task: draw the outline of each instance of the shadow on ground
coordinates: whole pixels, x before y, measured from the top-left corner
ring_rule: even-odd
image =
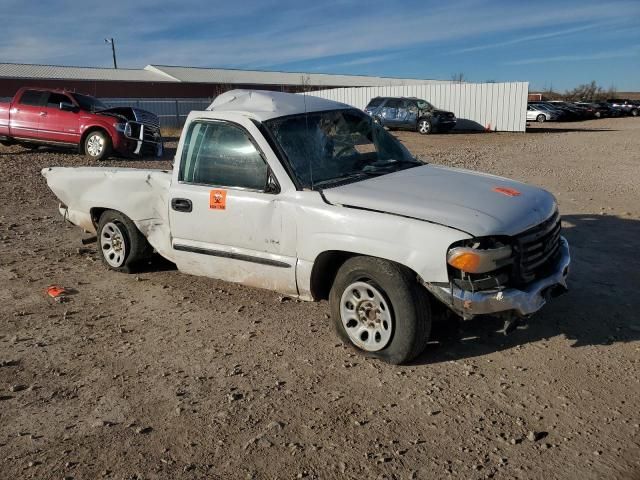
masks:
[[[568,215],[563,218],[564,235],[570,243],[572,258],[571,272],[569,278],[569,293],[553,300],[539,312],[508,336],[497,331],[503,328],[503,321],[493,317],[481,317],[465,322],[446,321],[433,325],[432,342],[415,363],[427,364],[474,357],[561,335],[572,341],[572,347],[603,345],[640,340],[640,296],[637,291],[640,284],[640,263],[638,255],[638,240],[640,236],[640,221],[632,219],[609,216],[591,215]]]
[[[582,133],[591,132],[611,132],[618,131],[613,129],[601,128],[602,129],[594,128],[585,128],[557,127],[559,128],[551,127],[526,126],[526,133],[569,133],[578,132]]]

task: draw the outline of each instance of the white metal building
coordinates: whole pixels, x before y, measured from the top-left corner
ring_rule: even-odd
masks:
[[[379,96],[408,97],[417,97],[428,101],[436,107],[445,110],[454,112],[459,121],[455,129],[466,130],[478,130],[524,132],[526,128],[526,115],[528,88],[528,82],[490,83],[463,83],[443,82],[418,85],[366,87],[362,88],[340,88],[310,92],[306,94],[342,102],[363,110],[372,98]]]

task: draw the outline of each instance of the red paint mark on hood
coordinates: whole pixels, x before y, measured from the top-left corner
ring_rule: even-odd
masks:
[[[507,196],[513,197],[522,195],[521,194],[521,192],[517,190],[511,188],[505,187],[494,187],[492,190],[495,192],[503,194]]]

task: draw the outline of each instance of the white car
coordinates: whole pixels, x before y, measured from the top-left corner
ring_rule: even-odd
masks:
[[[536,121],[540,123],[547,121],[554,121],[558,120],[559,116],[558,114],[549,109],[547,109],[534,105],[528,105],[527,109],[526,118],[527,121]]]
[[[45,168],[42,173],[61,203],[60,211],[68,220],[96,236],[102,260],[111,270],[130,271],[154,250],[186,272],[269,289],[306,300],[329,299],[332,317],[340,337],[365,354],[392,363],[407,362],[423,351],[429,336],[433,317],[445,307],[466,319],[481,314],[497,314],[508,320],[533,314],[554,294],[565,290],[570,259],[568,244],[560,233],[560,218],[554,197],[544,190],[497,176],[426,164],[415,159],[398,140],[362,112],[344,104],[308,96],[271,92],[234,90],[219,96],[206,111],[190,112],[178,147],[173,171],[114,168]]]

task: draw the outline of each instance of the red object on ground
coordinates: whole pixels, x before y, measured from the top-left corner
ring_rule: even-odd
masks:
[[[68,293],[66,289],[63,287],[55,285],[52,285],[47,288],[47,294],[51,297],[53,298],[57,298],[64,295]]]

